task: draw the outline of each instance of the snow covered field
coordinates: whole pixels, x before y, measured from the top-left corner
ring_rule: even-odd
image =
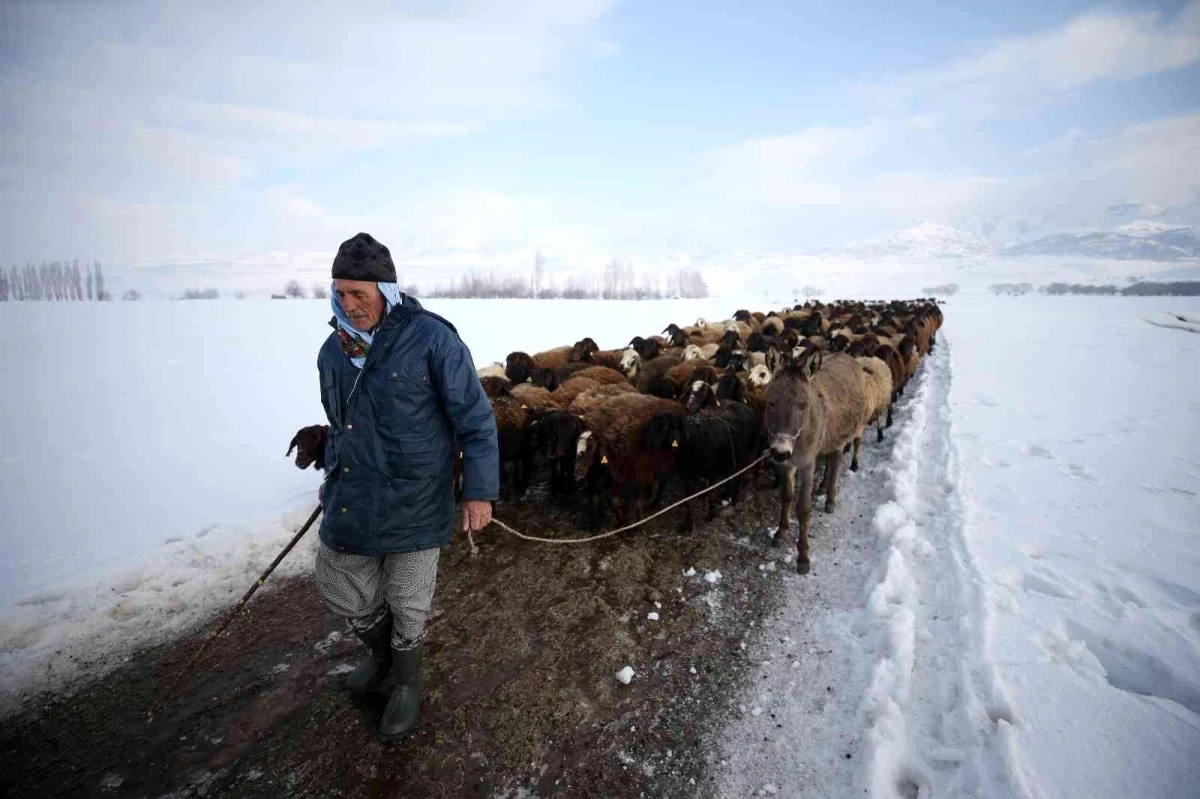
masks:
[[[1155,324],[1161,317],[1195,314],[1200,300],[999,299],[967,296],[948,304],[938,350],[924,362],[897,415],[898,432],[887,450],[888,485],[871,518],[875,546],[866,580],[859,569],[814,568],[814,577],[789,584],[787,608],[767,624],[752,655],[763,663],[742,703],[759,711],[733,722],[716,754],[723,794],[919,796],[1195,797],[1200,763],[1200,445],[1200,335]],[[846,517],[836,530],[842,560],[863,541],[862,523]]]
[[[780,795],[965,796],[1188,796],[1200,780],[1200,433],[1200,337],[1189,327],[1200,312],[1198,299],[1000,298],[965,292],[948,302],[938,348],[923,365],[884,448],[872,444],[869,465],[887,474],[882,497],[862,490],[863,521],[853,526],[853,544],[815,561],[812,579],[790,578],[787,611],[766,626],[755,644],[773,665],[747,701],[748,713],[726,733],[724,787],[735,796],[772,786]],[[0,537],[0,697],[68,678],[76,663],[55,653],[91,658],[172,633],[237,598],[311,510],[318,475],[298,472],[283,453],[295,428],[322,420],[313,367],[330,312],[323,302],[217,301],[63,306],[34,304],[5,306],[0,325],[8,344],[0,358],[8,389],[1,401],[0,501],[5,509]],[[765,302],[718,300],[644,303],[442,301],[428,306],[456,323],[480,365],[519,348],[535,350],[590,335],[611,347],[675,321],[727,316],[735,307]],[[838,530],[818,520],[813,552],[832,545]],[[315,535],[283,568],[306,571]],[[775,745],[753,747],[768,720]],[[815,702],[829,679],[840,699]]]

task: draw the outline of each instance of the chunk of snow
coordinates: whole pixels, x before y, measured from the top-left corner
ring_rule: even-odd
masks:
[[[703,579],[709,583],[715,583],[720,580],[722,576],[719,570],[713,570],[705,574]]]
[[[651,621],[659,621],[659,614],[656,612],[649,612],[647,615],[647,619]]]
[[[635,674],[633,667],[627,666],[616,672],[615,677],[621,684],[629,685]]]
[[[683,576],[688,577],[692,577],[696,576],[696,571],[694,567],[690,567],[683,572]]]

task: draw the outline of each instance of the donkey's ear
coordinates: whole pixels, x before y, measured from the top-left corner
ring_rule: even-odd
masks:
[[[298,434],[291,440],[289,448],[285,454],[285,457],[290,456],[292,452],[298,445]]]
[[[815,352],[814,357],[810,358],[807,364],[808,368],[808,372],[810,376],[815,375],[821,368],[823,364],[823,353],[819,350]]]

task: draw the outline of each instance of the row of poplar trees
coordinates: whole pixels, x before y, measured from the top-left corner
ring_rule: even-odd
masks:
[[[111,300],[112,296],[106,289],[101,265],[98,261],[87,267],[85,277],[78,260],[69,263],[57,261],[42,263],[39,267],[29,263],[23,267],[13,266],[7,271],[0,267],[0,301],[30,301],[41,300],[74,301],[93,300],[102,301]]]

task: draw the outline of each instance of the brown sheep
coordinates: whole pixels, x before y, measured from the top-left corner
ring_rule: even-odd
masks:
[[[506,395],[511,392],[512,384],[507,378],[492,376],[485,376],[480,378],[480,382],[486,395],[490,398]]]
[[[600,384],[594,380],[587,378],[580,378],[576,377],[568,380],[559,385],[554,391],[553,395],[559,403],[561,407],[568,407],[573,400],[581,393],[590,389],[598,387]]]
[[[512,387],[511,394],[520,400],[522,404],[541,413],[547,413],[554,410],[561,410],[560,398],[545,388],[528,383]]]
[[[904,363],[899,354],[890,344],[878,344],[871,356],[883,362],[888,368],[892,378],[893,390],[893,400],[903,392],[906,380]],[[891,424],[889,417],[889,425]]]
[[[590,354],[588,361],[596,366],[607,367],[611,369],[618,369],[622,358],[625,352],[632,348],[624,348],[622,349],[596,351]]]
[[[803,575],[810,570],[808,536],[815,468],[818,457],[826,460],[826,511],[831,513],[836,504],[837,480],[843,447],[861,437],[865,403],[865,389],[861,366],[850,356],[838,354],[823,357],[819,354],[806,354],[773,379],[767,389],[764,425],[771,458],[782,473],[780,524],[773,538],[773,545],[780,545],[789,528],[792,505],[796,504],[799,527],[797,543],[797,571]]]
[[[512,352],[507,356],[505,367],[506,375],[513,384],[533,382],[535,373],[548,369],[557,373],[571,363],[572,347],[567,346],[535,354],[531,356],[527,353],[519,351]]]
[[[682,362],[681,356],[674,354],[664,354],[651,360],[644,361],[634,351],[627,351],[621,370],[634,385],[641,391],[645,391],[657,378],[664,377],[666,372],[674,366]]]
[[[630,393],[611,398],[593,410],[586,418],[586,428],[579,436],[576,453],[576,479],[586,479],[593,530],[599,527],[602,495],[615,500],[630,501],[639,506],[648,498],[659,504],[667,480],[676,470],[676,455],[675,451],[649,451],[641,445],[646,423],[654,416],[665,413],[684,415],[684,409],[679,403],[637,393]],[[622,505],[617,504],[618,519],[622,517]]]
[[[874,357],[861,357],[855,359],[863,369],[865,400],[864,428],[875,422],[877,429],[877,441],[882,441],[884,437],[883,429],[885,422],[889,427],[892,422],[892,406],[893,386],[891,372],[886,364]],[[856,440],[852,462],[850,468],[854,471],[858,471],[859,444]]]
[[[532,357],[535,367],[554,369],[560,369],[572,362],[573,347],[569,346],[564,346],[534,354]]]
[[[707,382],[715,382],[718,377],[712,363],[704,360],[690,360],[678,364],[668,369],[663,376],[675,386],[677,397],[682,395],[695,380],[701,379]],[[697,376],[697,370],[705,370],[701,375]]]
[[[290,456],[294,448],[296,450],[295,465],[302,470],[307,469],[310,465],[322,472],[325,468],[324,456],[328,435],[328,425],[311,425],[299,429],[291,441],[285,456]]]
[[[592,366],[576,373],[572,376],[591,379],[603,385],[616,384],[631,385],[625,375],[615,369],[605,366]]]
[[[500,477],[503,485],[506,465],[511,466],[512,497],[519,500],[527,489],[532,476],[535,441],[533,424],[538,416],[537,412],[512,395],[489,398],[495,417],[500,459]]]
[[[623,394],[638,393],[636,389],[627,383],[618,384],[602,384],[582,392],[575,397],[567,408],[570,412],[583,416],[589,413],[595,408],[612,398]]]

